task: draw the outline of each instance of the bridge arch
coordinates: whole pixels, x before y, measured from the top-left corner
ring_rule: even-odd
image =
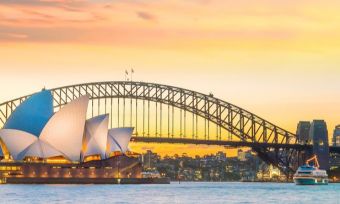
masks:
[[[51,89],[54,99],[54,104],[55,108],[59,108],[63,106],[67,103],[82,95],[90,94],[90,100],[110,98],[128,98],[151,101],[168,105],[193,113],[214,123],[220,126],[237,137],[242,141],[284,144],[296,144],[297,140],[296,135],[244,109],[210,95],[205,94],[190,90],[172,86],[152,83],[124,81],[114,81],[110,82],[101,82],[80,84],[67,86]],[[4,124],[11,113],[16,107],[30,95],[8,101],[0,104],[0,127]]]

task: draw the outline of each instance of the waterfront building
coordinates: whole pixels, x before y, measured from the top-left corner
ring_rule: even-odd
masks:
[[[255,154],[251,154],[250,151],[246,151],[245,157],[246,161],[241,161],[236,157],[229,157],[225,159],[221,159],[221,155],[223,157],[224,153],[222,152],[210,155],[206,155],[202,157],[197,155],[195,157],[191,157],[185,154],[178,156],[166,156],[163,158],[158,157],[155,164],[155,169],[159,171],[163,175],[177,181],[179,177],[181,180],[200,181],[254,181],[256,178],[256,172],[258,172],[260,164],[264,164]],[[153,170],[144,169],[148,172],[153,171]],[[269,176],[267,180],[270,180]],[[145,167],[145,161],[144,164]]]
[[[332,138],[333,142],[333,146],[338,147],[340,147],[340,125],[337,125],[334,130],[333,135],[333,140]]]
[[[223,151],[219,151],[216,153],[216,157],[218,161],[226,162],[225,161],[227,160],[227,156],[226,153],[222,152]]]
[[[239,149],[237,153],[237,157],[239,161],[246,161],[246,152],[245,152],[241,149]]]
[[[280,173],[281,173],[279,169],[278,168],[273,166],[274,165],[269,165],[269,178],[271,178],[271,179],[276,177],[280,177]]]
[[[140,177],[141,173],[141,165],[137,159],[131,154],[128,158],[129,150],[128,145],[134,128],[129,127],[108,129],[109,115],[102,115],[86,120],[86,114],[89,100],[89,96],[82,96],[72,101],[65,105],[57,112],[53,113],[52,96],[51,91],[42,91],[30,97],[17,107],[4,126],[0,131],[0,143],[3,156],[0,165],[5,167],[14,171],[0,171],[0,177],[1,181],[26,182],[50,182],[53,180],[59,182],[65,182],[64,178],[74,179],[71,182],[97,182],[90,179],[99,178],[98,182],[104,183],[110,181],[105,179],[119,178],[123,177],[134,178]]]
[[[311,124],[309,121],[300,121],[297,126],[296,134],[299,142],[301,144],[310,144],[312,140],[312,138],[310,134],[310,130]]]
[[[313,139],[313,152],[317,157],[319,162],[320,168],[321,169],[328,170],[329,168],[329,151],[328,132],[326,122],[323,120],[313,120],[312,124],[311,122],[310,134]]]
[[[194,180],[197,181],[201,181],[202,179],[202,174],[201,170],[195,170],[194,173]]]
[[[143,168],[147,170],[155,169],[156,167],[156,165],[159,159],[159,155],[158,157],[157,153],[153,153],[151,150],[147,150],[147,152],[146,153],[142,155],[142,158]]]

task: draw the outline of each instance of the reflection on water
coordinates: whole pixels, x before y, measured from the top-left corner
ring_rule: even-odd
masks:
[[[210,204],[217,203],[313,203],[323,204],[330,203],[340,203],[340,184],[331,184],[327,186],[297,186],[293,184],[260,183],[173,183],[169,185],[0,185],[0,202],[3,203],[120,203],[124,204],[135,203],[195,203],[206,203]]]

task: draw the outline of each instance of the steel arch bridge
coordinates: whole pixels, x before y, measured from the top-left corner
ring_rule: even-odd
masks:
[[[88,117],[110,113],[110,127],[134,126],[135,130],[133,140],[137,142],[176,143],[220,145],[236,147],[250,147],[265,161],[278,167],[287,175],[293,172],[298,165],[300,152],[310,149],[312,147],[298,144],[296,135],[242,108],[214,97],[212,94],[208,95],[194,91],[177,87],[153,83],[129,81],[110,81],[72,85],[51,89],[54,100],[54,106],[56,111],[69,102],[83,95],[89,94],[90,98]],[[31,95],[28,95],[0,104],[0,128],[4,125],[7,119],[17,106]]]

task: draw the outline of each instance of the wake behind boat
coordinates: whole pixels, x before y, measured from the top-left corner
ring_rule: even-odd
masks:
[[[308,160],[307,160],[306,164],[302,166],[300,166],[294,175],[293,179],[296,185],[328,185],[328,180],[329,182],[328,176],[326,171],[324,170],[319,169],[319,165],[316,156],[315,156]],[[316,166],[310,165],[309,164],[310,160],[311,161],[314,160],[314,165]]]

